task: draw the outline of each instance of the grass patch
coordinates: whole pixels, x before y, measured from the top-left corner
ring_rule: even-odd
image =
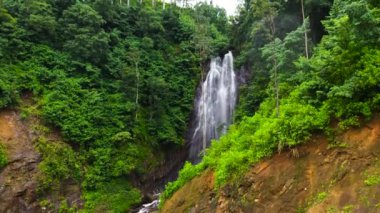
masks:
[[[298,213],[306,213],[309,208],[324,201],[327,198],[328,194],[327,192],[323,191],[321,192],[320,192],[311,198],[305,203],[298,207],[296,211]]]
[[[316,197],[315,203],[316,201],[316,203],[320,203],[325,200],[328,194],[326,193],[328,192],[322,192],[318,193],[318,195]]]
[[[366,180],[364,180],[365,185],[370,186],[372,186],[380,184],[380,177],[376,175],[371,175],[367,176]]]
[[[328,213],[339,213],[339,210],[335,207],[330,207],[332,206],[328,207],[327,212]]]
[[[348,148],[349,146],[347,143],[343,142],[331,142],[333,143],[329,143],[327,149],[342,148]]]
[[[1,139],[0,141],[0,169],[4,168],[8,163],[8,159],[4,145],[3,146]]]
[[[355,205],[347,205],[343,207],[342,212],[345,213],[349,213],[353,212],[354,206]]]
[[[375,171],[371,170],[365,172],[364,175],[365,178],[364,183],[367,186],[372,186],[380,184],[380,173],[378,169],[379,163],[377,163]]]
[[[323,185],[322,188],[323,190],[327,190],[326,191],[322,191],[318,193],[315,194],[307,200],[307,201],[297,208],[296,212],[299,213],[304,213],[308,212],[307,210],[311,208],[311,207],[320,203],[324,201],[328,196],[328,190],[331,186],[332,185],[325,186],[327,185]]]

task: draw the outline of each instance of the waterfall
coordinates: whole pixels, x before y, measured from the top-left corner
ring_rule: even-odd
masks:
[[[237,92],[236,77],[233,68],[233,54],[230,52],[224,56],[223,60],[219,57],[212,59],[210,63],[210,69],[204,82],[202,82],[201,93],[197,96],[196,101],[195,113],[196,115],[193,127],[189,130],[190,136],[189,160],[193,162],[199,162],[200,158],[199,156],[206,147],[208,147],[212,139],[217,139],[226,132],[228,127],[232,122],[232,116],[235,108]],[[156,212],[160,201],[156,199],[138,209],[138,213]]]
[[[195,162],[199,161],[199,156],[203,150],[209,146],[212,139],[218,139],[221,135],[225,133],[232,120],[232,116],[235,108],[237,91],[236,84],[236,79],[233,67],[233,54],[230,52],[225,55],[223,59],[219,57],[212,59],[210,63],[210,69],[205,80],[202,85],[200,96],[196,102],[196,122],[190,143],[189,158],[191,161]]]

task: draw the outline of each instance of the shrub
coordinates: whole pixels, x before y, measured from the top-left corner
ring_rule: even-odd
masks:
[[[0,139],[0,169],[4,168],[7,165],[8,161],[7,155],[6,152],[4,145],[3,146]]]
[[[112,209],[112,212],[127,212],[132,206],[137,204],[141,202],[141,193],[135,188],[131,187],[127,180],[121,179],[116,179],[105,183],[103,187],[95,191],[84,191],[85,207],[85,212],[102,212],[108,209]]]
[[[380,177],[377,175],[367,175],[367,177],[364,181],[365,185],[370,186],[372,186],[380,184]]]
[[[45,137],[40,137],[37,142],[37,149],[42,155],[43,159],[39,165],[39,169],[41,172],[40,176],[39,189],[42,191],[50,189],[57,189],[61,181],[71,179],[79,181],[81,176],[80,161],[76,153],[72,149],[71,147],[64,143],[56,141],[48,141]]]

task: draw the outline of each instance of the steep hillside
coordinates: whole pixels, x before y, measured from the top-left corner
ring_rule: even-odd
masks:
[[[380,5],[378,1],[351,0],[347,1],[323,1],[330,9],[329,14],[322,23],[327,33],[310,52],[308,42],[308,22],[307,18],[295,29],[286,29],[281,36],[278,30],[289,14],[293,14],[291,8],[298,8],[294,1],[246,0],[237,20],[236,29],[249,34],[244,45],[236,58],[251,72],[252,78],[241,90],[235,122],[221,138],[211,143],[210,147],[204,151],[202,160],[198,165],[185,164],[176,181],[168,184],[161,196],[162,206],[179,189],[208,169],[214,171],[213,178],[219,201],[214,200],[206,205],[197,204],[199,208],[218,208],[222,211],[236,211],[240,209],[252,209],[260,208],[266,211],[302,211],[325,199],[340,208],[351,208],[350,202],[360,208],[357,197],[342,198],[345,202],[331,200],[328,193],[340,185],[340,176],[351,177],[351,165],[353,170],[361,174],[346,183],[354,186],[363,184],[363,179],[367,178],[366,185],[372,185],[378,182],[375,174],[365,174],[365,164],[358,164],[350,158],[365,159],[367,164],[373,161],[365,158],[371,154],[367,146],[359,146],[340,134],[350,128],[359,127],[363,121],[369,121],[380,108],[380,52],[379,47]],[[283,154],[275,156],[273,162],[263,172],[248,172],[252,166],[282,151]],[[308,151],[309,147],[299,147],[313,139],[321,151],[316,153]],[[328,149],[327,139],[337,142],[339,149]],[[292,155],[301,159],[286,160],[286,150],[291,150]],[[308,8],[316,6],[325,8],[314,1],[309,4]],[[363,138],[358,138],[366,144],[373,140]],[[250,177],[257,177],[260,181],[253,183]],[[267,177],[265,172],[271,170],[275,172]],[[326,138],[316,138],[316,135],[326,135]],[[182,200],[193,196],[180,196]],[[265,166],[259,163],[259,171]],[[193,206],[187,202],[185,208]],[[340,149],[348,151],[341,154]],[[248,205],[256,201],[257,205]],[[245,175],[247,180],[241,181]],[[320,164],[326,160],[326,164]]]
[[[20,110],[10,109],[0,110],[0,143],[4,148],[7,160],[7,165],[0,170],[0,212],[43,212],[43,210],[51,211],[55,212],[59,209],[64,210],[63,206],[74,207],[81,207],[83,204],[80,197],[81,193],[80,188],[78,183],[68,178],[64,178],[55,184],[51,180],[52,176],[58,180],[62,179],[58,173],[52,174],[46,173],[46,168],[56,167],[58,169],[64,168],[52,160],[53,157],[58,161],[62,160],[56,154],[65,151],[58,145],[61,138],[55,131],[47,131],[48,129],[41,124],[38,118],[33,116],[28,119],[23,118]],[[41,141],[43,137],[51,143],[49,152]],[[68,162],[61,161],[62,165]],[[61,172],[68,172],[64,170]]]
[[[27,179],[19,181],[22,187],[29,181],[39,186],[37,191],[40,205],[48,209],[83,207],[85,212],[126,212],[138,205],[163,186],[166,180],[176,177],[176,169],[183,164],[185,144],[184,136],[190,122],[195,92],[209,58],[226,51],[229,42],[228,33],[231,25],[224,10],[205,3],[200,3],[193,7],[161,1],[59,0],[0,0],[0,110],[21,108],[23,94],[32,94],[35,105],[5,118],[14,120],[16,129],[11,130],[21,135],[4,135],[4,147],[0,146],[0,169],[9,162],[2,174],[12,187],[24,176],[19,174],[30,168]],[[28,134],[34,134],[33,128],[23,131],[17,129],[25,120],[21,121],[20,116],[28,119],[35,114],[43,124],[41,132],[53,130],[60,133],[60,137],[51,139],[47,133],[31,139]],[[13,168],[17,153],[30,154],[24,163],[27,167]],[[10,195],[3,192],[1,199],[12,199],[17,192],[24,193],[23,188],[14,192],[8,187]],[[61,190],[71,188],[61,186],[73,183],[75,191],[62,197]],[[72,203],[72,195],[76,198],[78,190],[82,195],[80,202]],[[35,198],[27,199],[23,205],[32,208]],[[6,160],[4,153],[12,149],[17,151]],[[34,171],[37,163],[41,160],[38,171]],[[19,211],[23,207],[10,205]],[[36,181],[34,174],[41,172]],[[41,158],[37,157],[36,150],[41,154]]]
[[[380,212],[380,118],[378,114],[372,121],[359,128],[351,129],[337,136],[334,143],[329,143],[325,136],[315,135],[307,144],[297,147],[292,150],[285,150],[251,167],[242,179],[232,182],[221,188],[217,193],[214,189],[214,175],[212,171],[208,170],[188,183],[173,195],[173,197],[166,201],[161,212],[290,212]]]
[[[0,211],[19,212],[125,212],[138,210],[141,204],[151,202],[157,204],[156,195],[169,180],[177,178],[174,182],[168,183],[159,196],[164,212],[244,212],[343,211],[376,212],[379,207],[379,147],[378,143],[380,102],[380,0],[235,0],[241,3],[236,16],[228,17],[224,9],[213,6],[212,1],[203,1],[191,7],[188,0],[165,1],[117,0],[0,0]],[[226,64],[213,59],[231,51]],[[184,162],[189,152],[192,157],[199,164]],[[218,64],[217,72],[206,72]],[[193,152],[190,147],[202,147]],[[211,129],[209,138],[206,129]]]

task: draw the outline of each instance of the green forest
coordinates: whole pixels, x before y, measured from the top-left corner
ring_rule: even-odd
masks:
[[[140,205],[144,196],[136,181],[150,175],[171,152],[187,147],[185,137],[191,119],[197,87],[205,74],[210,59],[231,50],[235,57],[235,72],[246,75],[245,83],[240,85],[238,101],[233,123],[225,135],[214,141],[204,153],[202,161],[196,165],[186,162],[176,181],[167,184],[159,199],[162,204],[187,182],[207,169],[214,170],[216,188],[239,179],[252,165],[277,152],[288,150],[297,156],[297,146],[308,141],[315,134],[324,134],[334,143],[336,134],[350,127],[360,126],[371,118],[380,108],[380,3],[376,0],[243,0],[235,16],[228,16],[224,9],[205,3],[188,6],[186,1],[176,4],[159,1],[119,0],[0,0],[0,109],[13,108],[20,109],[23,119],[37,118],[41,120],[39,132],[60,132],[60,141],[53,142],[43,136],[38,137],[34,143],[42,158],[39,168],[38,198],[41,206],[61,212],[126,212]],[[59,211],[50,203],[50,193],[61,190],[64,181],[73,181],[80,186],[84,206],[69,206],[62,197]],[[0,169],[8,164],[4,147],[0,145]],[[32,103],[27,104],[26,97],[31,97]]]

